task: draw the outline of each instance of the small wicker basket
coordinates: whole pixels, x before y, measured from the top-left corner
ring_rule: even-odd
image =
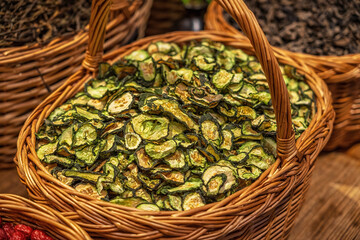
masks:
[[[11,222],[15,224],[25,224],[36,229],[44,230],[47,234],[51,235],[54,239],[65,240],[73,239],[84,240],[89,240],[91,239],[87,233],[75,223],[68,219],[58,212],[49,207],[40,205],[32,201],[16,195],[8,194],[0,194],[0,217],[6,222]]]
[[[169,211],[151,212],[109,203],[78,192],[71,187],[62,183],[51,175],[37,158],[35,146],[36,142],[35,134],[46,118],[55,108],[76,94],[95,73],[100,59],[96,58],[96,53],[102,52],[103,34],[93,34],[103,31],[107,22],[98,19],[98,14],[107,14],[106,7],[110,4],[110,0],[96,0],[98,8],[93,9],[92,19],[96,19],[91,25],[88,53],[83,63],[84,68],[73,75],[57,90],[38,106],[26,121],[18,140],[18,151],[15,159],[20,177],[28,189],[31,198],[65,213],[68,217],[76,222],[92,236],[107,239],[233,239],[241,237],[241,239],[283,239],[287,237],[302,203],[314,165],[316,158],[327,142],[332,131],[334,113],[331,103],[331,97],[325,83],[301,61],[296,61],[286,55],[278,55],[276,59],[254,16],[241,0],[218,0],[236,20],[249,37],[251,42],[240,40],[229,35],[213,31],[187,32],[176,32],[145,38],[111,52],[102,59],[111,63],[135,50],[145,48],[154,41],[174,42],[180,44],[193,40],[210,39],[237,48],[241,48],[249,54],[255,53],[261,64],[268,81],[278,124],[277,141],[278,159],[256,182],[221,201],[186,211]],[[281,63],[293,65],[300,73],[305,75],[307,82],[315,93],[317,110],[307,130],[295,141],[294,133],[292,126],[288,93],[279,68],[277,60]]]
[[[16,139],[20,130],[22,125],[33,109],[53,91],[64,83],[66,78],[70,76],[78,70],[84,55],[88,41],[88,37],[89,25],[84,30],[76,34],[62,38],[56,38],[46,45],[42,46],[37,45],[6,48],[0,49],[0,168],[4,168],[14,166],[12,161],[16,151]],[[104,46],[104,51],[109,51],[114,48],[127,43],[132,37],[136,36],[140,37],[144,36],[147,21],[152,3],[152,0],[136,0],[132,1],[122,0],[116,0],[111,8],[110,20],[106,29],[106,42]]]
[[[274,47],[273,50],[281,55],[283,51],[286,55],[292,56],[295,59],[301,59],[319,75],[327,84],[332,94],[333,100],[333,104],[336,114],[334,125],[334,130],[331,138],[324,150],[333,150],[337,148],[345,148],[349,147],[356,142],[360,141],[360,53],[356,54],[351,54],[343,56],[318,56],[301,53],[295,53]],[[229,33],[234,34],[239,38],[246,39],[242,34],[225,19],[223,9],[216,1],[212,1],[208,8],[205,18],[206,29],[212,30],[216,30]]]

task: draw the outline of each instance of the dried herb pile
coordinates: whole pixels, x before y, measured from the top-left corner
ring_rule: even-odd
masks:
[[[110,202],[146,210],[186,210],[224,199],[231,194],[250,184],[275,161],[276,149],[275,135],[277,127],[267,82],[259,63],[253,56],[249,56],[239,49],[233,49],[222,44],[204,40],[200,42],[193,42],[181,48],[173,43],[158,42],[150,44],[146,50],[134,51],[119,62],[111,66],[106,63],[101,64],[98,77],[89,81],[85,86],[84,90],[53,111],[37,134],[37,155],[55,177],[79,191]],[[310,122],[315,110],[314,95],[312,91],[292,66],[282,66],[283,75],[290,94],[293,122],[297,138],[306,129]]]
[[[288,50],[296,52],[302,52],[317,55],[342,55],[354,53],[360,53],[360,1],[346,0],[318,0],[310,1],[288,0],[248,0],[246,3],[256,16],[270,43]],[[234,27],[239,27],[227,13],[226,16]]]
[[[88,24],[90,16],[91,2],[90,0],[21,0],[7,0],[5,1],[0,1],[0,47],[20,46],[35,43],[43,44],[56,37],[63,36],[79,31],[85,27]]]

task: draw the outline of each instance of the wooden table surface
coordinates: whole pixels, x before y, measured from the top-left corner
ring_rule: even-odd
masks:
[[[335,152],[322,154],[317,161],[313,174],[309,190],[306,196],[306,200],[291,232],[289,240],[360,240],[360,145],[354,147],[346,152]],[[26,189],[19,181],[16,170],[0,170],[0,192],[5,193],[10,193],[27,196]]]
[[[289,239],[294,240],[351,240],[360,239],[360,147],[357,159],[343,153],[335,152],[321,155],[316,163],[305,202],[303,206],[292,230]]]

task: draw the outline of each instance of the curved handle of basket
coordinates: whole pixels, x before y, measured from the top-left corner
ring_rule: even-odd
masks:
[[[286,158],[296,153],[295,138],[293,127],[292,128],[291,113],[289,95],[277,61],[270,45],[264,34],[253,13],[242,0],[216,0],[236,21],[247,36],[255,50],[256,55],[261,64],[263,70],[267,79],[272,99],[272,103],[275,111],[277,126],[277,148],[278,156],[282,158]]]
[[[104,43],[106,32],[106,27],[108,20],[110,10],[122,10],[125,15],[128,15],[128,7],[132,4],[127,0],[92,0],[91,13],[89,25],[89,37],[87,49],[84,60],[81,65],[86,69],[94,73],[97,71],[98,65],[102,60]]]
[[[98,65],[102,60],[103,52],[103,48],[105,36],[106,26],[108,19],[110,8],[112,1],[110,0],[93,0],[91,7],[91,13],[89,25],[89,37],[88,44],[84,59],[82,63],[82,66],[93,73],[97,71]]]

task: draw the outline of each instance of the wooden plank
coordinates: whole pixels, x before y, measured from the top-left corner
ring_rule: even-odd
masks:
[[[308,192],[302,209],[290,234],[289,240],[309,240],[326,239],[331,240],[350,239],[348,240],[360,239],[360,160],[352,158],[343,153],[330,153],[321,156],[316,164]]]

